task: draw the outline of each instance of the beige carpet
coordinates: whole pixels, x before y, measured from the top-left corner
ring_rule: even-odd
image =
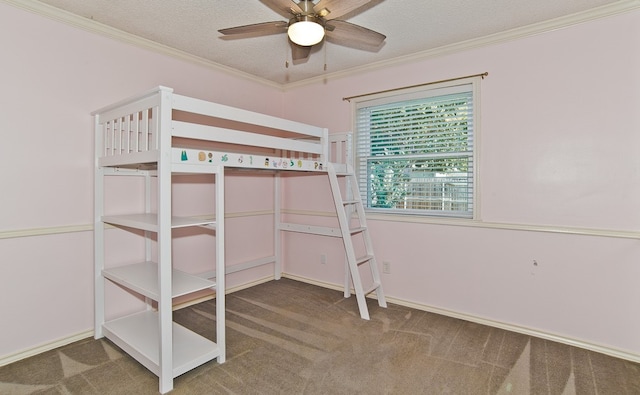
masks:
[[[354,298],[344,299],[342,293],[290,280],[274,281],[228,295],[227,302],[227,363],[210,362],[177,378],[173,394],[556,394],[563,395],[600,394],[640,394],[640,365],[589,351],[438,315],[393,305],[385,310],[370,300],[371,321],[359,319]],[[157,378],[106,340],[88,339],[0,368],[0,394],[155,394],[158,388]],[[208,337],[214,338],[215,303],[211,301],[176,311],[176,321]]]

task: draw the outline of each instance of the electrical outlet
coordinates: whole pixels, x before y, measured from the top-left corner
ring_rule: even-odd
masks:
[[[383,261],[383,273],[388,274],[390,274],[390,262],[386,261]]]
[[[327,255],[325,254],[321,254],[320,259],[320,263],[322,264],[326,264],[327,262]]]

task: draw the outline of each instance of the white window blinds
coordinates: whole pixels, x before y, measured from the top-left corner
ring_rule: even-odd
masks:
[[[361,195],[367,209],[388,212],[473,218],[475,176],[474,167],[474,90],[474,82],[459,82],[452,86],[415,90],[391,96],[362,99],[356,103],[355,125],[356,129],[356,163]]]

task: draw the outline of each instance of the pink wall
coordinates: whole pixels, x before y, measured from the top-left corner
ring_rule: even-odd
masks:
[[[66,232],[66,226],[76,226],[85,231],[39,236],[0,238],[0,311],[4,317],[0,339],[0,358],[93,329],[93,238],[91,230],[93,219],[93,158],[92,111],[120,99],[162,85],[172,87],[179,93],[274,115],[280,115],[282,93],[269,86],[242,79],[97,35],[0,3],[0,43],[2,63],[0,70],[0,130],[3,138],[0,144],[0,236],[19,230],[32,234],[39,229]],[[229,239],[251,242],[256,256],[273,254],[272,244],[263,242],[263,233],[271,234],[272,220],[258,217],[250,233],[240,226],[246,218],[229,220]],[[271,208],[272,199],[250,194],[241,198],[229,199],[228,209],[233,213]],[[227,178],[228,191],[268,189],[272,184],[262,176],[252,177],[246,174]],[[264,271],[233,275],[228,282],[229,286],[242,284],[265,275]],[[227,256],[231,263],[247,258],[246,249],[231,241]],[[201,184],[188,185],[189,181],[174,186],[178,195],[191,186],[198,193],[207,193],[207,187]],[[186,237],[176,241],[176,254],[195,250]],[[113,197],[116,210],[132,210],[121,194]],[[205,202],[189,203],[188,209],[208,208]]]
[[[625,352],[640,360],[640,286],[640,245],[637,239],[538,232],[525,225],[543,225],[549,230],[563,231],[566,227],[621,231],[637,231],[640,226],[640,154],[640,71],[640,11],[636,11],[517,40],[405,64],[294,89],[286,93],[285,107],[304,101],[311,108],[323,109],[288,115],[338,131],[351,130],[351,108],[342,97],[485,72],[490,73],[481,85],[481,116],[479,176],[480,226],[475,227],[407,222],[397,218],[369,217],[378,262],[390,261],[392,274],[382,275],[386,294],[393,298],[478,319],[507,324]],[[291,244],[285,265],[287,273],[335,284],[342,283],[342,259],[340,244],[331,239],[307,245],[300,234],[286,237]],[[308,202],[312,211],[324,206],[321,187],[308,194],[308,181],[295,180],[301,186],[290,190],[288,200]],[[319,263],[319,255],[325,253],[330,257],[326,266]],[[491,228],[496,223],[508,224],[505,229]],[[527,230],[513,230],[524,225]]]
[[[284,94],[271,88],[89,33],[0,3],[0,47],[3,51],[0,81],[2,86],[0,128],[5,138],[0,146],[0,198],[0,232],[92,225],[93,151],[90,111],[159,84],[175,88],[179,93],[328,127],[334,132],[350,130],[350,106],[341,97],[486,71],[491,75],[482,83],[482,124],[480,172],[481,217],[485,222],[637,230],[639,217],[635,202],[640,200],[637,156],[640,95],[639,55],[640,13],[635,12],[510,42],[294,89]],[[625,351],[640,358],[639,273],[640,250],[635,239],[389,221],[379,218],[370,220],[378,261],[391,261],[392,273],[383,277],[386,293],[392,298],[537,330]],[[92,235],[88,230],[56,235],[0,238],[0,311],[13,319],[3,321],[0,358],[93,328]],[[312,239],[305,235],[287,235],[286,272],[314,280],[340,284],[343,278],[342,255],[337,239]],[[270,240],[262,231],[271,227],[270,219],[259,216],[246,227],[247,217],[229,221],[228,260],[232,263],[270,253]],[[271,208],[270,181],[262,176],[229,176],[227,209],[233,213]],[[330,211],[327,188],[313,178],[295,177],[284,181],[294,188],[284,199],[292,209]],[[244,276],[234,274],[229,286],[261,278],[267,272],[255,271]],[[195,249],[186,238],[176,243],[178,253]],[[296,111],[299,102],[323,111]],[[175,186],[178,195],[193,186],[185,183]],[[329,263],[321,265],[318,257],[326,252]],[[196,190],[206,192],[208,187],[198,184]],[[258,191],[240,195],[233,191]]]

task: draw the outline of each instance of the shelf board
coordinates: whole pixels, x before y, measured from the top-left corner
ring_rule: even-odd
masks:
[[[105,336],[119,347],[137,360],[149,370],[158,376],[160,375],[159,356],[159,329],[158,314],[154,311],[145,311],[107,322],[103,326]],[[219,356],[221,351],[217,344],[174,322],[172,326],[173,336],[173,363],[172,370],[174,378],[190,370]]]
[[[106,269],[102,271],[103,276],[114,282],[124,286],[147,297],[157,301],[159,299],[158,280],[158,265],[154,262],[143,262],[139,263]],[[215,287],[216,283],[212,281],[192,275],[186,273],[172,268],[172,298],[185,295],[194,292]]]
[[[156,213],[146,213],[144,214],[114,215],[102,216],[102,221],[108,224],[122,226],[149,231],[156,232],[158,231],[158,218]],[[171,228],[179,228],[195,226],[215,226],[215,220],[192,217],[171,217]]]

